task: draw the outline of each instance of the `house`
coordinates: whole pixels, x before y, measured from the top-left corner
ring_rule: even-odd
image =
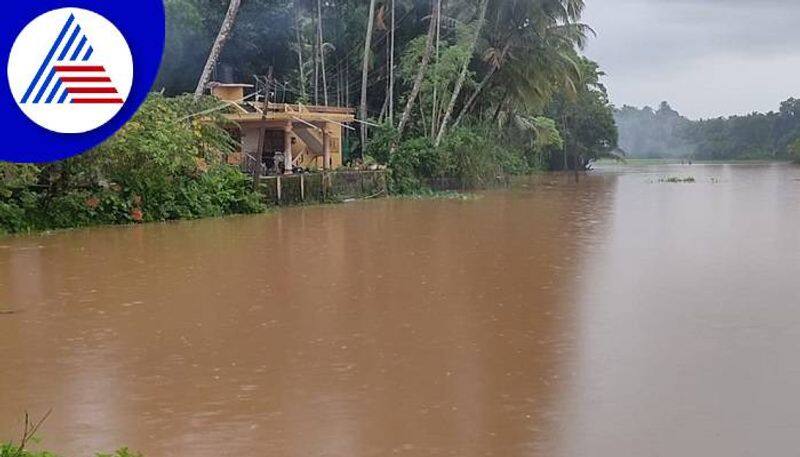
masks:
[[[212,83],[210,87],[213,95],[231,104],[236,111],[224,117],[238,125],[241,148],[240,162],[246,170],[256,173],[258,163],[262,174],[291,174],[295,171],[306,170],[333,170],[343,165],[342,146],[343,131],[355,120],[354,109],[347,108],[253,101],[246,101],[254,97],[245,95],[245,91],[254,86],[243,84],[226,84]]]

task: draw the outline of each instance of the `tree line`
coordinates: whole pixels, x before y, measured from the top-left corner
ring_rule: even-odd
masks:
[[[89,152],[64,161],[31,165],[0,164],[0,234],[80,226],[193,218],[262,211],[263,206],[251,179],[226,160],[238,147],[229,134],[217,99],[201,94],[208,80],[253,83],[266,88],[271,101],[358,107],[359,131],[347,137],[351,165],[381,163],[390,166],[390,190],[395,193],[423,192],[438,178],[456,179],[464,186],[482,186],[498,176],[543,170],[580,169],[616,148],[617,133],[599,65],[583,57],[580,50],[594,32],[579,20],[585,4],[579,0],[166,0],[168,24],[165,58],[153,93],[132,120],[108,141]]]
[[[599,67],[582,56],[580,50],[594,32],[580,20],[585,2],[579,0],[167,0],[168,23],[166,56],[156,87],[168,94],[201,91],[210,78],[225,82],[255,82],[271,73],[271,97],[276,101],[357,107],[361,131],[351,139],[354,147],[372,159],[390,161],[409,147],[426,150],[430,160],[442,161],[449,143],[463,141],[467,131],[489,133],[494,141],[507,145],[507,158],[519,168],[556,169],[585,167],[589,161],[616,148],[616,131]]]
[[[790,98],[780,104],[778,110],[765,113],[756,112],[742,116],[734,116],[700,120],[691,120],[681,115],[666,102],[662,102],[658,109],[624,106],[614,112],[619,131],[621,148],[632,156],[654,158],[690,158],[701,160],[777,160],[800,159],[800,99]]]

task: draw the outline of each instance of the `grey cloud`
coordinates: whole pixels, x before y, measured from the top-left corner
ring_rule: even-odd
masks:
[[[735,0],[589,0],[584,18],[599,34],[586,49],[589,56],[599,61],[609,75],[607,82],[614,102],[618,104],[654,104],[663,99],[668,99],[687,115],[694,117],[708,117],[774,109],[780,100],[800,91],[794,75],[800,74],[800,26],[800,0],[767,0],[757,1]]]

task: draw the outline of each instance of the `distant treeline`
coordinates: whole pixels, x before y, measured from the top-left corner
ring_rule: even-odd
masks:
[[[778,160],[797,159],[800,155],[800,100],[792,98],[781,103],[778,112],[754,113],[744,116],[735,116],[695,121],[682,116],[666,102],[662,102],[658,109],[625,106],[614,111],[619,133],[620,147],[632,157],[663,158],[692,158],[700,160],[740,160],[757,159]]]

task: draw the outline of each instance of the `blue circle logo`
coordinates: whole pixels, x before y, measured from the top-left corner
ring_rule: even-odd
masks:
[[[0,160],[25,163],[41,163],[70,157],[92,148],[111,136],[130,119],[145,99],[156,77],[164,48],[164,8],[161,0],[139,0],[135,2],[101,2],[76,0],[65,6],[63,1],[39,1],[10,7],[10,12],[0,20],[0,53],[7,56],[7,84],[0,87],[0,121],[6,134],[0,146]]]

